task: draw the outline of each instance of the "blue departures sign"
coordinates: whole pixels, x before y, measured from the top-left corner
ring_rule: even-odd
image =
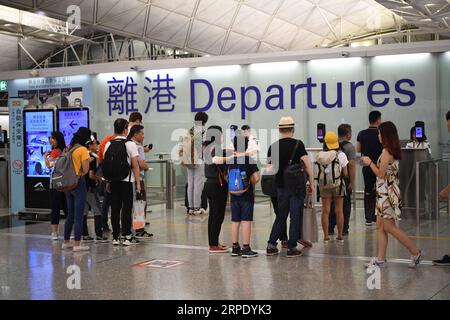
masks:
[[[249,113],[263,107],[270,111],[289,109],[293,110],[301,106],[300,94],[304,94],[306,98],[306,107],[310,109],[325,108],[357,108],[357,96],[363,93],[370,105],[379,108],[384,107],[393,101],[398,107],[410,107],[416,102],[416,95],[413,90],[416,85],[414,80],[405,78],[399,79],[391,86],[386,80],[374,80],[370,82],[362,81],[352,81],[348,83],[339,82],[335,84],[319,83],[309,76],[305,83],[294,83],[287,85],[272,84],[263,88],[254,85],[242,86],[237,89],[227,86],[215,88],[211,82],[206,79],[193,79],[189,80],[190,106],[190,112],[208,111],[216,107],[222,112],[240,111],[241,119],[245,119]],[[138,110],[137,95],[138,85],[131,76],[124,79],[118,79],[114,77],[107,83],[109,87],[109,97],[107,101],[109,108],[109,115],[127,115],[134,111],[143,111],[147,113],[153,110],[157,112],[173,112],[176,108],[176,100],[174,80],[169,74],[158,74],[153,80],[146,76],[144,88],[147,102],[144,110]],[[197,95],[200,91],[207,92],[207,97],[200,102]],[[344,101],[349,101],[350,105],[344,105]],[[319,99],[314,99],[318,92]],[[330,96],[336,97],[331,100]]]

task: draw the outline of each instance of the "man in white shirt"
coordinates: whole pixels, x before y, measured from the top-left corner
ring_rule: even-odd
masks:
[[[109,186],[111,193],[111,217],[113,232],[113,245],[120,245],[120,230],[125,238],[122,245],[129,246],[140,242],[132,235],[131,230],[132,217],[131,215],[133,203],[133,184],[135,183],[137,193],[141,193],[140,172],[138,160],[139,155],[136,144],[131,141],[127,141],[128,127],[128,121],[119,117],[114,123],[114,131],[117,136],[106,144],[104,152],[104,165],[111,165],[108,154],[108,150],[112,144],[119,144],[121,140],[126,140],[125,144],[128,163],[130,167],[130,172],[125,178],[120,181],[115,180],[109,182]]]
[[[131,132],[131,128],[136,125],[142,125],[143,117],[141,113],[139,112],[132,112],[129,116],[128,132]],[[143,149],[145,153],[148,153],[151,149],[147,146],[143,146]]]
[[[246,153],[251,157],[256,157],[258,152],[259,152],[259,146],[257,141],[255,137],[251,134],[251,130],[250,126],[246,125],[244,125],[241,127],[242,133],[243,131],[244,136],[248,138],[248,146],[247,151]]]
[[[141,195],[143,199],[147,199],[146,193],[146,189],[144,181],[145,181],[145,172],[149,170],[149,166],[146,162],[144,151],[143,142],[145,137],[144,128],[142,125],[134,125],[131,129],[128,135],[128,139],[132,141],[136,144],[139,156],[138,161],[140,171],[141,185]],[[136,229],[135,234],[136,238],[141,239],[147,239],[153,236],[153,234],[149,233],[143,228],[141,229]],[[146,216],[147,208],[147,201],[144,210]]]

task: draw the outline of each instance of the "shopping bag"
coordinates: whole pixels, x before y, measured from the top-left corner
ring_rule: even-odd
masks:
[[[302,238],[302,240],[313,242],[318,242],[318,227],[316,210],[315,210],[312,199],[312,195],[308,194],[306,198],[305,205],[303,212]]]
[[[145,227],[145,206],[146,202],[143,200],[134,200],[133,205],[133,212],[134,210],[133,217],[133,229],[137,230],[142,229]]]

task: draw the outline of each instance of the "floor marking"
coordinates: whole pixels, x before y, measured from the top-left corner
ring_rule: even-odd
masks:
[[[371,257],[361,256],[353,256],[337,255],[317,253],[310,253],[306,251],[311,249],[304,249],[305,257],[324,258],[328,258],[347,259],[365,261],[370,261]],[[198,250],[202,250],[207,251],[209,247],[203,246],[186,245],[170,244],[166,244],[150,242],[144,242],[160,247],[179,249]],[[28,234],[8,233],[0,232],[0,236],[11,236],[29,238],[47,239],[51,240],[51,236],[32,234]],[[408,259],[389,259],[388,262],[398,263],[402,264],[406,264],[411,261]],[[427,265],[432,265],[432,261],[427,260],[423,260],[420,264]],[[265,250],[253,250],[260,254],[265,256]],[[223,253],[218,254],[213,255],[223,255]],[[100,242],[96,244],[101,244]]]

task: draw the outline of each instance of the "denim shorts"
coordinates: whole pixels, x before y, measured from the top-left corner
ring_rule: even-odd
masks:
[[[231,202],[231,212],[232,222],[251,221],[253,221],[254,202],[252,201],[237,199],[232,199]]]

